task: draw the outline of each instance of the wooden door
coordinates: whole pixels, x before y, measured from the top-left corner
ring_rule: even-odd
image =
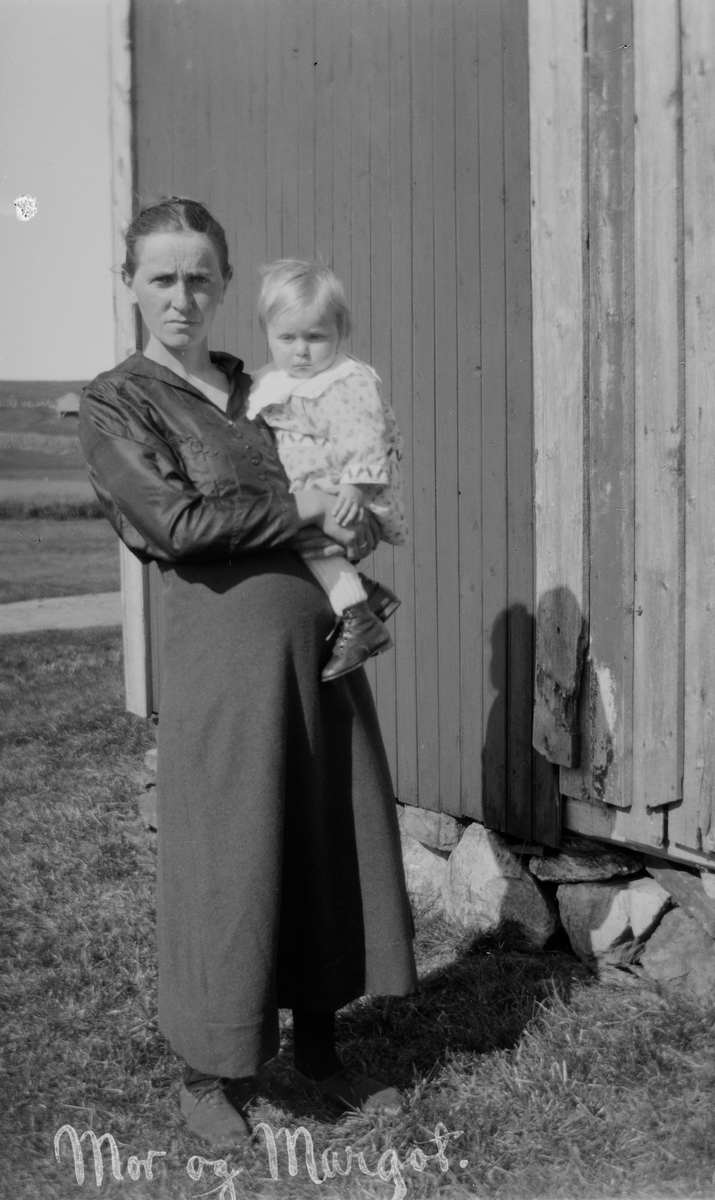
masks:
[[[532,423],[527,46],[527,0],[144,0],[135,0],[133,19],[136,187],[141,203],[172,193],[202,198],[227,228],[236,277],[216,328],[215,347],[238,352],[252,369],[266,361],[266,346],[255,316],[258,265],[281,256],[321,256],[345,282],[355,324],[350,350],[375,366],[394,407],[406,441],[407,504],[412,537],[407,548],[381,547],[368,568],[403,597],[394,625],[395,649],[369,667],[398,796],[403,802],[477,818],[518,837],[555,840],[559,830],[552,770],[532,754],[533,600]],[[532,810],[532,776],[540,799]]]

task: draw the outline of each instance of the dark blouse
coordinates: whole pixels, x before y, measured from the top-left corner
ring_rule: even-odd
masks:
[[[80,436],[89,467],[90,478],[105,514],[123,541],[141,560],[158,559],[170,562],[227,560],[242,552],[262,550],[286,543],[299,529],[297,510],[269,428],[259,419],[249,422],[243,414],[251,377],[243,373],[243,363],[229,354],[211,353],[212,361],[226,373],[233,386],[226,414],[186,381],[138,352],[113,369],[98,376],[83,392],[80,410]]]

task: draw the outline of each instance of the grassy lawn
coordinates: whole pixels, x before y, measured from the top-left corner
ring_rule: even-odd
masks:
[[[339,1117],[294,1086],[289,1070],[290,1022],[285,1016],[282,1055],[264,1070],[251,1114],[254,1123],[265,1121],[276,1136],[277,1166],[272,1180],[263,1133],[244,1154],[228,1158],[227,1172],[240,1171],[230,1185],[207,1169],[200,1180],[190,1178],[186,1167],[202,1147],[184,1131],[175,1100],[181,1071],[155,1024],[154,836],[143,828],[136,809],[143,755],[154,739],[151,724],[123,712],[120,633],[110,629],[0,637],[2,894],[4,943],[3,1018],[6,1052],[0,1132],[0,1194],[14,1200],[67,1200],[89,1194],[123,1200],[191,1200],[195,1197],[420,1197],[712,1197],[715,1166],[715,1008],[705,1009],[631,985],[597,984],[569,954],[533,955],[516,941],[466,938],[427,912],[417,912],[421,986],[412,998],[359,1001],[339,1016],[342,1057],[406,1089],[410,1109],[398,1118]],[[78,1185],[66,1135],[59,1164],[52,1155],[54,1134],[64,1125],[114,1136],[122,1180],[113,1179],[105,1146],[103,1182],[97,1187],[90,1148],[85,1139],[85,1182]],[[296,1177],[290,1177],[285,1133],[302,1126],[311,1134],[320,1180],[322,1152],[363,1153],[363,1165],[318,1187],[307,1171],[304,1143],[298,1138]],[[158,1151],[151,1180],[131,1178],[129,1155],[146,1158],[149,1148]],[[440,1121],[452,1135],[439,1158],[432,1138]]]
[[[118,591],[120,586],[118,539],[106,520],[70,519],[66,520],[20,519],[0,519],[0,558],[3,568],[0,578],[0,603],[40,598],[100,592]]]

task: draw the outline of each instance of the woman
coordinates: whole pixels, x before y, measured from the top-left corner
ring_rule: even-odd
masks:
[[[362,669],[325,688],[320,682],[333,620],[330,604],[295,550],[328,554],[342,548],[357,558],[374,547],[375,530],[365,519],[354,531],[341,529],[330,515],[334,499],[317,490],[291,495],[267,425],[244,417],[249,380],[239,359],[208,351],[209,330],[232,274],[223,230],[202,205],[175,197],[143,210],[129,228],[123,277],[149,331],[146,348],[88,385],[81,405],[81,436],[96,493],[119,536],[144,561],[155,559],[160,566],[165,619],[158,752],[158,871],[159,1026],[186,1063],[180,1103],[189,1127],[217,1149],[240,1145],[250,1132],[239,1107],[244,1085],[279,1048],[277,1007],[293,1008],[294,1066],[304,1081],[345,1106],[397,1111],[403,1099],[395,1089],[343,1068],[335,1050],[335,1011],[363,993],[403,995],[415,986],[411,917],[404,884],[393,793],[371,695]]]

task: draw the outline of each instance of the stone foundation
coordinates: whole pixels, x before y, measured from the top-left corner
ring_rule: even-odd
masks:
[[[566,838],[559,853],[523,847],[473,821],[457,820],[446,815],[398,805],[408,890],[415,897],[433,904],[444,916],[477,933],[493,932],[506,922],[517,927],[532,946],[542,948],[553,935],[563,929],[575,954],[595,973],[605,975],[617,968],[644,976],[661,986],[676,988],[699,1000],[715,999],[715,873],[690,868],[582,838]]]

